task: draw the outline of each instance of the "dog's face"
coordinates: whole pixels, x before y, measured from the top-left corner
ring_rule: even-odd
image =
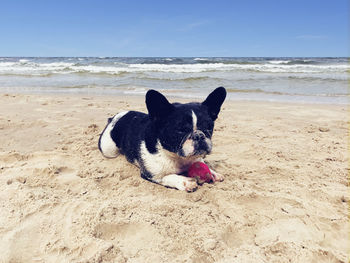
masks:
[[[204,102],[200,103],[190,103],[184,104],[176,103],[170,104],[166,98],[157,91],[151,90],[146,94],[146,103],[150,118],[152,122],[157,138],[165,149],[182,157],[199,156],[209,154],[212,148],[212,144],[211,139],[215,121],[226,96],[226,90],[221,87],[216,89],[208,96]]]

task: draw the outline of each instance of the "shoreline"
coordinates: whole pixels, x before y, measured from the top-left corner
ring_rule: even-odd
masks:
[[[233,97],[236,92],[232,93],[228,92],[225,102],[250,103],[275,103],[288,104],[311,105],[324,105],[346,107],[350,104],[350,97],[338,97],[340,98],[344,98],[347,100],[344,102],[329,102],[325,101],[305,100],[281,99],[265,98],[267,99],[259,98],[251,98],[251,94],[243,94],[248,96],[245,98],[241,98],[243,97],[235,98]],[[14,95],[45,96],[74,97],[86,97],[109,98],[113,97],[116,98],[124,98],[129,99],[133,98],[138,99],[144,99],[146,92],[139,94],[134,94],[130,93],[126,94],[120,93],[105,94],[97,93],[88,93],[53,92],[8,92],[0,91],[0,95]],[[208,94],[197,94],[201,96],[186,97],[174,95],[177,93],[175,92],[164,92],[161,90],[157,90],[159,91],[168,98],[174,102],[181,101],[185,102],[200,101],[205,99]],[[281,95],[284,97],[294,98],[298,96],[290,95]],[[327,96],[321,96],[317,98],[329,98]],[[316,98],[317,97],[311,96],[299,96],[300,97],[312,97]],[[331,97],[334,98],[339,98],[337,97]]]

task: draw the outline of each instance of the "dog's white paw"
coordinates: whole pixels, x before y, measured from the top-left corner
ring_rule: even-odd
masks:
[[[162,179],[159,183],[165,186],[166,186],[178,189],[179,190],[190,192],[192,192],[196,190],[198,186],[196,180],[193,178],[186,177],[181,175],[174,174],[170,174],[162,178]]]
[[[183,180],[184,189],[181,190],[186,190],[188,192],[192,192],[196,190],[198,186],[197,182],[195,178],[185,178],[184,182]]]
[[[217,181],[221,182],[224,181],[224,176],[212,170],[210,170],[214,178],[215,183]]]

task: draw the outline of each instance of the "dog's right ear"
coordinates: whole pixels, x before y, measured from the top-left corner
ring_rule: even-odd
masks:
[[[220,111],[220,109],[226,97],[226,89],[223,87],[219,87],[214,90],[214,91],[210,93],[206,99],[202,104],[208,107],[208,112],[211,118],[215,121],[217,118]]]
[[[173,105],[169,103],[165,96],[160,93],[157,91],[153,90],[149,90],[146,95],[146,105],[148,110],[149,116],[151,120],[158,121],[164,118],[169,115],[172,111],[173,109]]]

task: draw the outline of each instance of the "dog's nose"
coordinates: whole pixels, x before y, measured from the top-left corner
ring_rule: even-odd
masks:
[[[204,140],[205,138],[205,134],[203,132],[196,130],[198,131],[193,132],[192,136],[191,134],[191,139],[199,141],[200,140]]]

